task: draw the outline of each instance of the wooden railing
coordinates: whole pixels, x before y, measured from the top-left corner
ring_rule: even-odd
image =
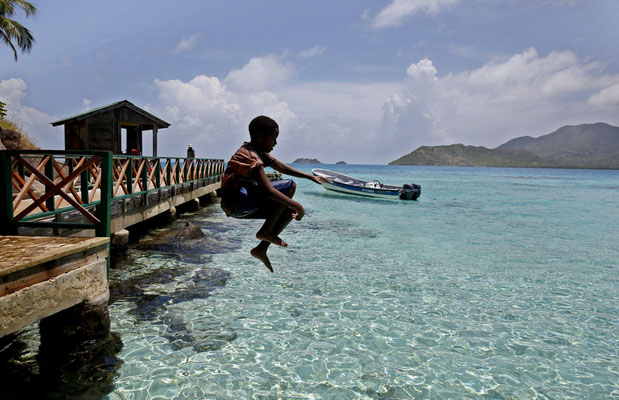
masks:
[[[109,152],[95,151],[84,152],[76,151],[0,151],[0,234],[16,233],[18,226],[78,229],[95,229],[96,236],[110,236],[110,207],[113,199],[139,194],[196,181],[206,180],[211,184],[220,179],[224,168],[224,160],[128,156],[116,156]],[[78,211],[86,222],[63,222],[62,214]]]

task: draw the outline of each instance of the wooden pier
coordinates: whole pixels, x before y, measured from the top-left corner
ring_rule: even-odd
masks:
[[[126,228],[163,213],[175,215],[177,206],[200,200],[212,200],[219,188],[225,161],[217,159],[182,158],[115,155],[107,151],[16,151],[0,151],[0,236],[0,265],[0,337],[7,335],[27,325],[78,305],[98,310],[105,322],[107,316],[109,252],[110,242],[116,240],[121,245],[129,240]]]

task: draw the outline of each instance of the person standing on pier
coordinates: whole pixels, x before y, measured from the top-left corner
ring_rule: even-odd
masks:
[[[292,198],[296,189],[295,181],[289,179],[270,182],[263,168],[269,167],[284,174],[307,179],[319,184],[329,181],[325,178],[310,175],[295,169],[275,159],[270,153],[276,145],[279,134],[279,126],[274,120],[266,116],[258,116],[249,123],[250,142],[245,142],[231,158],[224,173],[221,189],[221,206],[227,216],[240,219],[265,219],[264,223],[255,236],[261,242],[249,252],[254,257],[263,262],[272,273],[273,269],[267,254],[270,244],[287,247],[287,243],[278,236],[293,218],[300,221],[306,213],[303,206]]]

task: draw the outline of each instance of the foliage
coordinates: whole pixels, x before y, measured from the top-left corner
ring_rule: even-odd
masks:
[[[5,118],[7,114],[5,108],[6,104],[0,101],[0,121],[5,119],[3,118]]]
[[[24,53],[29,53],[35,40],[31,32],[18,22],[12,19],[18,9],[22,9],[25,13],[26,17],[36,14],[37,10],[34,5],[24,0],[0,0],[0,40],[13,50],[15,62],[18,58],[17,47]]]

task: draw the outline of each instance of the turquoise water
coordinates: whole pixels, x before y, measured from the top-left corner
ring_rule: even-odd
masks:
[[[127,254],[116,259],[112,275],[111,328],[123,345],[107,364],[109,384],[91,396],[113,399],[591,399],[619,398],[618,288],[619,242],[619,171],[332,165],[333,170],[390,184],[421,183],[421,200],[413,202],[368,199],[328,193],[320,186],[299,178],[296,197],[308,212],[302,222],[293,221],[282,235],[290,247],[269,249],[274,275],[249,255],[261,222],[227,219],[217,205],[207,207],[173,224],[155,229],[132,246]],[[170,236],[186,220],[201,226],[206,239],[177,243]],[[308,172],[312,166],[298,166]]]

